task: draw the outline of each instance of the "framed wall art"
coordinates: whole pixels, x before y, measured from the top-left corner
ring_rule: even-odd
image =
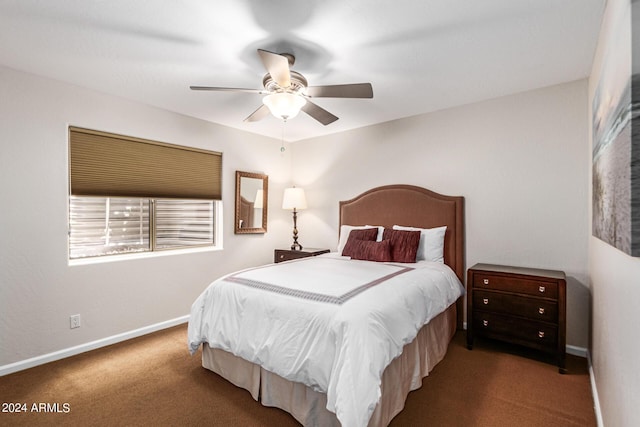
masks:
[[[626,13],[616,18],[618,25],[614,25],[611,37],[605,44],[602,63],[602,67],[593,100],[592,110],[593,116],[592,187],[592,232],[594,236],[632,256],[640,256],[640,3],[629,0],[630,7]]]

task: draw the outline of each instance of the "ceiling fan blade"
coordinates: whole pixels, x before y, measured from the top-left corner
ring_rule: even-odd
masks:
[[[315,104],[307,100],[306,104],[300,109],[319,122],[326,126],[332,123],[338,119],[338,117],[327,111]]]
[[[289,65],[289,61],[287,57],[261,49],[258,49],[258,53],[263,64],[275,82],[282,88],[287,88],[291,85],[291,81]]]
[[[250,115],[246,118],[243,120],[246,122],[253,122],[258,121],[270,114],[270,110],[264,105],[262,105]]]
[[[190,90],[211,91],[219,91],[238,92],[255,93],[259,94],[266,93],[265,91],[256,89],[236,88],[220,87],[198,86],[190,86]]]
[[[307,87],[305,91],[306,95],[310,97],[323,97],[346,98],[373,98],[373,94],[372,85],[369,83],[360,83],[356,84],[331,85],[325,86],[315,86]]]

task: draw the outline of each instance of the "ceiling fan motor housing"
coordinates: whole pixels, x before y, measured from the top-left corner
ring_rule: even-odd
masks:
[[[265,89],[269,92],[280,92],[299,93],[303,91],[308,85],[306,78],[301,74],[295,71],[291,70],[290,75],[291,85],[287,88],[283,88],[278,85],[274,80],[269,73],[265,74],[263,78],[263,85]]]

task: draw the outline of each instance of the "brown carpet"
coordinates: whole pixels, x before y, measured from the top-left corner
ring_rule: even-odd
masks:
[[[26,404],[27,413],[0,413],[0,425],[136,426],[141,425],[168,426],[266,426],[283,427],[300,425],[289,415],[278,409],[264,407],[252,399],[247,391],[237,388],[215,374],[201,367],[199,353],[192,357],[187,353],[185,324],[167,330],[6,376],[0,378],[0,400],[5,411],[10,403]],[[513,348],[490,342],[478,342],[471,352],[464,345],[464,333],[458,333],[451,344],[447,356],[424,381],[421,389],[410,393],[404,410],[392,422],[392,426],[596,426],[586,359],[568,356],[568,375],[559,375],[556,367],[543,361],[513,353]],[[46,413],[33,411],[41,402]]]

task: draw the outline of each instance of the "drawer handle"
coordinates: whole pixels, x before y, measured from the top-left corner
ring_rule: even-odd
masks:
[[[484,327],[488,326],[489,322],[488,320],[483,320],[483,326],[486,326]]]
[[[544,293],[546,289],[546,287],[544,286],[539,286],[539,291],[540,293]]]
[[[489,300],[488,298],[484,298],[483,300],[483,304],[486,305],[488,305],[489,301]]]
[[[545,309],[541,307],[538,309],[538,313],[541,315],[543,315],[545,313]]]
[[[488,285],[489,283],[489,279],[485,278],[484,280],[483,278],[483,283],[484,285]]]
[[[544,338],[545,334],[545,332],[543,331],[539,331],[538,333],[538,337],[540,338]]]

